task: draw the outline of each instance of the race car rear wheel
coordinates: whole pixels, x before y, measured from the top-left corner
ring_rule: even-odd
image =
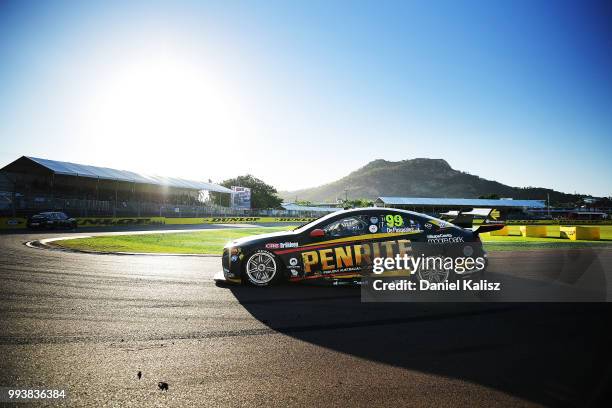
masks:
[[[417,278],[420,280],[424,280],[430,283],[441,283],[449,280],[452,276],[451,274],[452,270],[444,268],[445,267],[439,268],[426,268],[420,267],[417,271]]]
[[[274,255],[267,251],[257,251],[249,257],[245,265],[245,276],[248,282],[249,283],[256,286],[268,286],[279,280],[280,273],[278,265]]]

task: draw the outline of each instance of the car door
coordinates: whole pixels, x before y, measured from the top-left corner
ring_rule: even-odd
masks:
[[[382,210],[380,213],[374,214],[370,217],[372,224],[377,226],[371,231],[377,231],[377,234],[373,234],[369,244],[374,258],[395,258],[398,256],[403,259],[404,255],[411,256],[419,256],[420,253],[418,247],[423,240],[424,232],[424,226],[423,219],[417,215],[412,213],[398,211]],[[407,269],[387,272],[397,272],[398,277],[406,274]]]
[[[59,226],[66,227],[68,224],[67,219],[68,221],[68,217],[63,213],[59,212],[57,213],[55,213],[55,215],[57,222]]]
[[[305,245],[301,254],[305,277],[346,277],[359,274],[361,268],[358,263],[360,255],[354,251],[359,250],[359,244],[367,233],[368,225],[363,215],[350,215],[342,218],[332,220],[320,227],[325,233],[318,241]]]

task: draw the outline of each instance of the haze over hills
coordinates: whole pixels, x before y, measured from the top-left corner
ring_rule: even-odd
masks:
[[[534,199],[545,200],[548,193],[553,204],[574,202],[579,196],[572,194],[568,194],[545,188],[533,187],[520,188],[506,185],[453,169],[444,159],[417,158],[394,162],[381,159],[372,161],[363,167],[336,181],[317,187],[288,192],[284,190],[278,194],[286,201],[304,200],[314,202],[335,202],[337,198],[345,198],[345,189],[349,199],[374,199],[380,196],[441,197],[460,198],[474,198],[495,194],[499,196],[517,199]]]

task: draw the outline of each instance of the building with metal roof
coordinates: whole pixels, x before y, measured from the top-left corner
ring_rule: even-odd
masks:
[[[411,197],[378,197],[375,201],[375,205],[380,206],[420,207],[443,207],[466,208],[518,208],[533,209],[546,207],[544,200],[524,200],[502,199],[480,199],[458,198],[433,198]]]
[[[0,192],[11,197],[13,215],[19,213],[26,215],[39,210],[64,210],[76,216],[107,215],[137,216],[144,215],[160,215],[183,216],[184,209],[191,209],[188,213],[197,216],[210,209],[212,204],[206,200],[209,194],[224,194],[227,198],[233,193],[230,189],[213,183],[179,178],[145,174],[137,172],[26,156],[23,156],[0,169],[3,182]],[[221,211],[226,213],[227,208],[223,207]]]
[[[545,209],[546,205],[544,200],[525,200],[503,199],[483,199],[461,198],[435,198],[413,197],[378,197],[374,203],[376,206],[385,207],[391,207],[411,210],[436,216],[453,211],[472,209],[495,209],[496,219],[525,218],[527,211],[535,209]]]
[[[301,205],[293,203],[282,203],[282,208],[288,211],[293,211],[297,213],[316,213],[321,214],[330,213],[341,210],[343,209],[339,207],[321,206],[309,206]]]
[[[232,193],[230,189],[212,183],[197,181],[139,173],[131,171],[108,168],[39,158],[27,156],[23,156],[2,168],[0,171],[7,173],[40,172],[46,170],[49,174],[70,176],[104,180],[121,181],[130,183],[145,184],[171,187],[194,190],[202,190],[226,193]]]

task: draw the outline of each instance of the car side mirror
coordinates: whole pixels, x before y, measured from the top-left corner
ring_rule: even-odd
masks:
[[[310,237],[314,238],[318,238],[326,236],[324,230],[320,229],[315,229],[310,232]]]

